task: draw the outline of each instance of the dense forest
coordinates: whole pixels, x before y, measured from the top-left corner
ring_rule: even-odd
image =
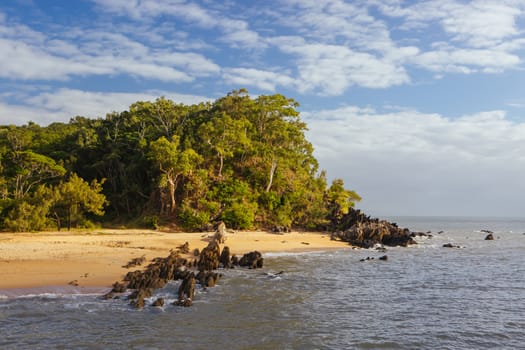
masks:
[[[162,97],[152,102],[135,102],[126,111],[109,113],[105,118],[93,119],[78,116],[65,123],[53,123],[45,127],[31,122],[22,126],[0,126],[0,230],[29,231],[103,225],[118,225],[153,228],[168,225],[175,229],[198,230],[222,220],[229,227],[242,229],[278,226],[314,229],[324,228],[330,220],[343,214],[360,198],[356,193],[345,188],[342,180],[336,179],[328,186],[325,172],[318,169],[312,146],[305,138],[306,125],[300,118],[297,101],[278,94],[253,98],[242,88],[212,102],[190,105],[178,104]]]

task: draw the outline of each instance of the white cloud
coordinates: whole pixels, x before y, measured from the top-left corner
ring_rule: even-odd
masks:
[[[302,113],[310,129],[308,136],[314,145],[318,159],[331,176],[344,178],[349,187],[357,190],[365,198],[361,206],[382,215],[392,214],[397,215],[522,215],[520,207],[514,208],[508,203],[523,204],[520,195],[525,189],[521,176],[525,170],[525,123],[512,122],[506,118],[504,111],[489,111],[453,119],[437,114],[424,114],[411,109],[387,114],[356,107],[346,107],[339,109]]]
[[[447,47],[442,47],[437,50],[429,51],[425,52],[413,57],[411,61],[417,65],[421,66],[431,71],[440,72],[451,72],[468,74],[481,71],[487,73],[498,73],[517,66],[521,63],[520,57],[511,53],[494,49],[462,49]]]
[[[289,87],[294,84],[294,80],[286,75],[270,71],[266,71],[249,68],[229,68],[223,70],[223,79],[229,84],[243,87],[250,86],[254,86],[260,89],[274,92],[278,86]]]
[[[437,21],[445,33],[451,36],[453,40],[461,42],[471,47],[486,48],[500,43],[521,33],[516,22],[519,17],[524,15],[523,11],[525,3],[520,0],[475,0],[471,1],[443,0],[438,1],[427,0],[415,2],[405,6],[400,2],[392,2],[376,1],[372,2],[387,16],[398,17],[404,20],[402,27],[408,30],[427,28]]]
[[[283,44],[279,47],[284,52],[293,54],[298,56],[297,68],[299,76],[298,89],[303,92],[310,91],[317,91],[327,95],[341,95],[349,86],[356,85],[372,88],[384,88],[409,82],[410,78],[402,66],[397,65],[395,61],[387,58],[377,57],[368,53],[358,52],[344,46],[316,44],[290,45]]]
[[[178,103],[194,104],[210,100],[210,98],[202,96],[183,94],[167,91],[148,91],[132,93],[106,92],[94,92],[71,89],[61,89],[51,92],[42,92],[26,100],[27,105],[14,104],[0,101],[0,124],[22,124],[30,120],[42,125],[46,125],[55,121],[67,121],[71,118],[78,115],[92,118],[103,117],[109,112],[127,110],[132,103],[139,101],[152,101],[161,96],[163,96]]]
[[[453,35],[455,40],[461,41],[465,42],[474,47],[487,47],[498,43],[507,38],[519,34],[516,24],[516,18],[521,15],[521,10],[515,6],[503,2],[499,1],[475,1],[467,5],[458,5],[453,7],[442,20],[442,25],[447,32]]]
[[[266,45],[257,32],[249,29],[249,22],[236,19],[232,19],[223,13],[215,13],[194,3],[190,3],[183,0],[149,0],[133,1],[111,0],[92,0],[103,10],[119,15],[125,14],[135,20],[142,21],[148,21],[154,18],[167,15],[178,18],[188,23],[207,29],[217,28],[221,30],[223,34],[220,40],[228,43],[234,47],[247,48],[260,48]]]
[[[521,49],[525,43],[520,37],[521,33],[517,21],[524,16],[525,2],[518,0],[477,0],[465,2],[453,0],[443,0],[441,1],[421,1],[406,5],[402,2],[394,1],[385,2],[377,1],[372,2],[387,16],[398,17],[403,21],[402,27],[408,32],[414,31],[418,35],[413,38],[420,42],[420,48],[421,54],[410,62],[428,70],[441,73],[448,72],[468,74],[477,72],[490,73],[499,73],[506,70],[518,68],[522,61],[519,55],[516,51]],[[439,32],[433,28],[437,23],[443,31]],[[429,44],[432,49],[428,50],[422,46]],[[441,44],[445,39],[449,44]]]
[[[0,72],[0,77],[11,79],[34,80],[66,80],[74,76],[103,75],[117,75],[121,74],[169,82],[191,82],[197,77],[207,76],[220,73],[220,67],[210,60],[200,54],[188,52],[176,52],[163,49],[153,49],[122,34],[88,30],[84,31],[71,31],[62,39],[51,38],[23,27],[22,35],[13,32],[5,26],[0,25],[0,31],[4,32],[6,38],[0,38],[0,64],[2,68]]]

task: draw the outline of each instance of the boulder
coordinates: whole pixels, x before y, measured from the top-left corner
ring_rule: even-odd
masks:
[[[235,254],[231,256],[231,267],[236,266],[234,265],[239,265],[239,259]]]
[[[143,264],[146,260],[145,256],[144,255],[138,258],[135,258],[129,261],[126,265],[122,266],[124,268],[129,268],[139,266]]]
[[[139,289],[132,293],[127,299],[131,299],[130,305],[134,306],[136,308],[143,308],[145,305],[145,299],[151,297],[153,293],[153,290],[149,288],[142,288],[144,289]]]
[[[160,307],[164,306],[164,300],[163,298],[159,298],[155,300],[152,304],[153,307]]]
[[[291,229],[287,226],[279,226],[277,225],[273,227],[271,231],[274,233],[278,234],[282,234],[291,232]]]
[[[212,240],[207,247],[203,248],[200,255],[198,263],[198,271],[210,271],[219,268],[220,250],[219,245],[216,240]]]
[[[461,246],[452,244],[453,243],[447,243],[443,245],[443,247],[448,248],[461,248]]]
[[[231,268],[232,262],[231,264],[230,251],[229,247],[225,246],[223,249],[219,259],[219,264],[224,268]]]
[[[243,256],[239,261],[239,266],[246,267],[251,268],[249,269],[262,268],[263,266],[263,262],[264,260],[261,253],[257,251],[255,251],[248,253],[243,255]]]
[[[226,237],[226,225],[222,221],[218,224],[217,229],[213,237],[213,241],[214,240],[221,244],[225,243]]]
[[[118,282],[118,281],[113,284],[111,292],[116,293],[123,293],[125,292],[127,288],[127,284],[125,283]]]
[[[494,237],[492,233],[489,233],[485,238],[485,240],[494,240]]]
[[[188,254],[190,251],[189,242],[185,242],[184,244],[177,247],[178,250],[183,254]]]
[[[213,287],[217,284],[219,280],[222,275],[218,273],[210,271],[202,271],[197,274],[196,278],[200,285],[204,287]]]
[[[178,292],[178,299],[174,304],[181,306],[192,306],[192,301],[194,297],[195,292],[196,282],[195,276],[193,272],[190,272],[184,279],[179,287]]]

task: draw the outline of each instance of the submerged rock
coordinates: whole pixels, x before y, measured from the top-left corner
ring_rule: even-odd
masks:
[[[461,248],[461,246],[452,244],[453,243],[447,243],[443,245],[443,247],[448,248]]]

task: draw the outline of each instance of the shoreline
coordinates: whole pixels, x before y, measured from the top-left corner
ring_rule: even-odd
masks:
[[[208,238],[214,232],[198,232],[194,233],[131,229],[96,229],[90,230],[62,232],[12,233],[0,233],[0,291],[2,295],[28,290],[58,290],[65,289],[73,291],[83,289],[90,290],[110,288],[115,281],[121,281],[127,272],[145,268],[154,258],[168,256],[171,250],[188,242],[191,252],[184,257],[195,258],[192,253],[195,248],[202,250],[208,243]],[[290,233],[278,234],[262,231],[241,231],[234,233],[228,233],[226,241],[221,247],[228,246],[232,254],[241,255],[256,250],[262,253],[284,253],[307,252],[350,248],[349,243],[330,240],[330,233],[294,231]],[[132,260],[142,256],[146,257],[146,262],[140,266],[129,268],[122,267]]]

